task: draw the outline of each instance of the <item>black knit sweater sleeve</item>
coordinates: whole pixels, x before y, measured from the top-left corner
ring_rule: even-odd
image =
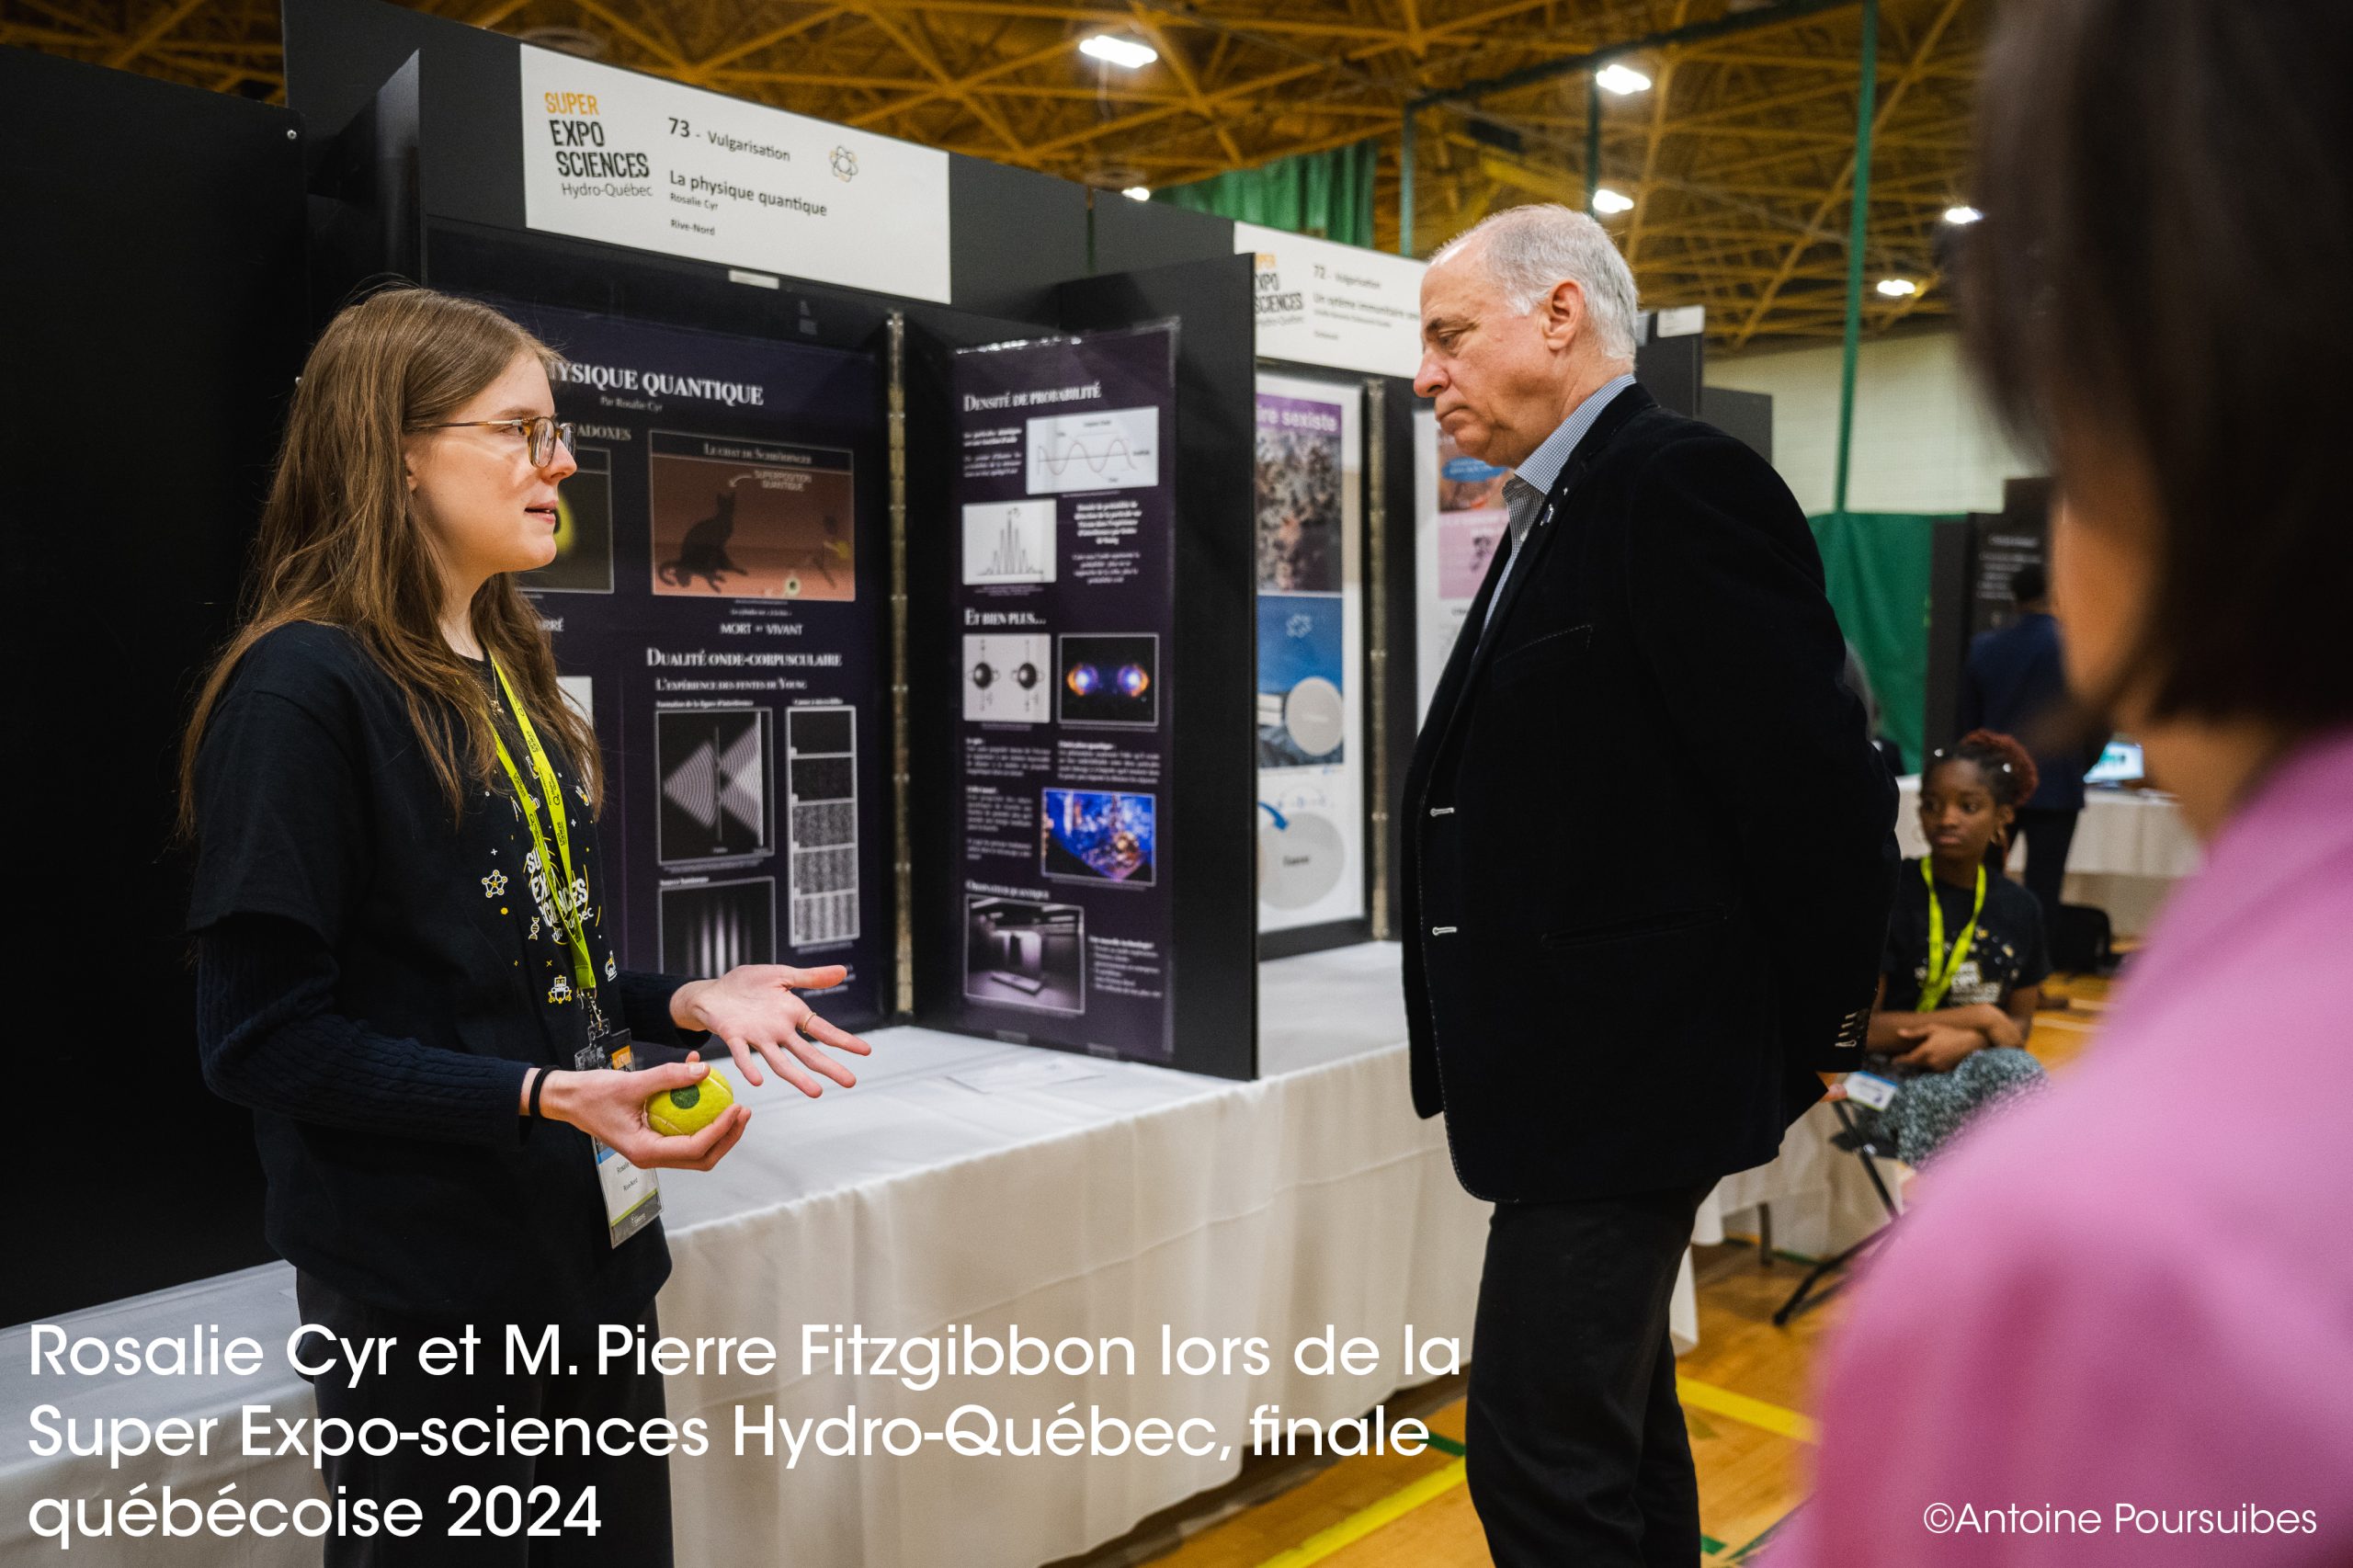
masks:
[[[618,997],[621,1019],[631,1036],[636,1040],[674,1047],[699,1048],[710,1038],[705,1031],[679,1028],[671,1017],[670,1001],[676,991],[689,982],[688,977],[651,971],[622,970],[608,983]]]
[[[204,1075],[211,1089],[232,1102],[319,1125],[426,1140],[487,1146],[512,1145],[523,1135],[518,1106],[528,1062],[464,1053],[369,1032],[335,1009],[336,961],[324,938],[299,922],[274,915],[238,913],[207,925],[198,937],[198,1030]]]

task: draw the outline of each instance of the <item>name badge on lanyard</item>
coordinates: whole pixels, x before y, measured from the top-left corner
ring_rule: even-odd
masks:
[[[633,1070],[633,1051],[626,1029],[609,1025],[603,1011],[584,922],[585,883],[576,876],[571,858],[561,782],[505,672],[492,662],[530,760],[539,793],[529,790],[504,739],[493,727],[498,754],[524,814],[542,871],[551,882],[561,872],[561,884],[551,891],[558,934],[573,950],[574,973],[587,1027],[587,1043],[575,1051],[572,1063],[576,1071]],[[600,1140],[591,1138],[592,1151],[607,1217],[609,1244],[617,1248],[659,1216],[660,1205],[657,1174],[636,1166]],[[545,802],[550,823],[543,831],[539,810]]]
[[[661,1213],[657,1173],[636,1166],[600,1140],[591,1137],[592,1149],[608,1221],[609,1244],[617,1248],[648,1224]],[[585,994],[591,1041],[574,1054],[575,1070],[591,1071],[603,1068],[633,1071],[633,1051],[626,1030],[608,1027],[604,1019],[593,989]]]

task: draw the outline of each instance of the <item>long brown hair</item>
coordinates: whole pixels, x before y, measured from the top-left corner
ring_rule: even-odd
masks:
[[[458,412],[527,352],[554,373],[560,357],[524,329],[485,304],[403,285],[380,290],[339,312],[311,352],[296,391],[255,548],[238,627],[205,679],[184,737],[180,765],[180,828],[193,835],[195,760],[209,720],[242,657],[261,638],[285,624],[312,621],[344,629],[401,690],[428,760],[458,816],[469,784],[491,781],[499,771],[488,696],[478,674],[449,647],[439,628],[443,593],[432,545],[411,511],[404,457],[404,437]],[[560,695],[551,649],[536,613],[506,573],[482,586],[469,608],[474,634],[512,679],[535,727],[572,765],[597,806],[603,791],[594,731]]]
[[[2145,681],[2151,718],[2256,719],[2292,733],[2353,722],[2353,529],[2346,526],[2342,452],[2353,406],[2353,317],[2342,297],[2353,267],[2353,8],[2339,0],[2025,0],[2006,6],[1979,74],[1975,203],[1985,216],[1958,235],[1966,347],[2008,426],[2025,443],[2058,459],[2063,493],[2070,438],[2144,467],[2156,493],[2148,554],[2154,569],[2123,682]],[[2093,709],[2113,705],[2114,689],[2080,694]]]

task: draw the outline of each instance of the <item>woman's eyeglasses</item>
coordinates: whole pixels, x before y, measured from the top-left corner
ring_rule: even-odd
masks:
[[[551,458],[553,446],[559,442],[569,451],[574,450],[574,426],[569,422],[561,422],[548,416],[531,416],[502,420],[445,422],[420,426],[425,429],[461,427],[479,427],[517,430],[524,436],[529,460],[534,467],[544,466]]]

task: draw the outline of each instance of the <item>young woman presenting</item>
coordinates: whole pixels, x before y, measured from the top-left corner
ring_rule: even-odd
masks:
[[[432,1420],[577,1418],[617,1436],[663,1414],[659,1377],[595,1374],[594,1324],[653,1323],[654,1296],[670,1267],[646,1172],[710,1168],[742,1138],[750,1112],[737,1104],[690,1137],[660,1137],[646,1123],[648,1097],[701,1081],[700,1059],[624,1072],[629,1040],[678,1046],[690,1030],[716,1034],[754,1085],[763,1062],[811,1096],[855,1079],[821,1047],[864,1055],[867,1045],[813,1015],[795,991],[839,983],[844,970],[753,966],[700,981],[621,971],[609,946],[596,815],[601,783],[594,733],[559,696],[549,642],[512,576],[553,559],[557,485],[574,467],[550,392],[551,351],[487,306],[401,288],[349,306],[325,330],[305,366],[261,525],[245,618],[199,693],[183,752],[183,821],[198,850],[190,926],[197,937],[200,1046],[213,1089],[252,1109],[267,1178],[268,1239],[295,1267],[301,1319],[350,1338],[394,1336],[388,1369],[361,1381],[320,1379],[319,1413],[421,1435]],[[643,1444],[560,1441],[528,1458],[519,1444],[432,1445],[405,1438],[385,1453],[327,1460],[328,1493],[416,1502],[426,1523],[414,1537],[328,1540],[328,1563],[533,1562],[529,1536],[449,1536],[473,1492],[513,1486],[535,1520],[552,1496],[564,1562],[669,1562],[666,1459]],[[424,1376],[415,1349],[471,1328],[482,1340],[472,1375]],[[539,1372],[507,1368],[506,1324],[536,1340],[559,1324],[563,1351]]]

